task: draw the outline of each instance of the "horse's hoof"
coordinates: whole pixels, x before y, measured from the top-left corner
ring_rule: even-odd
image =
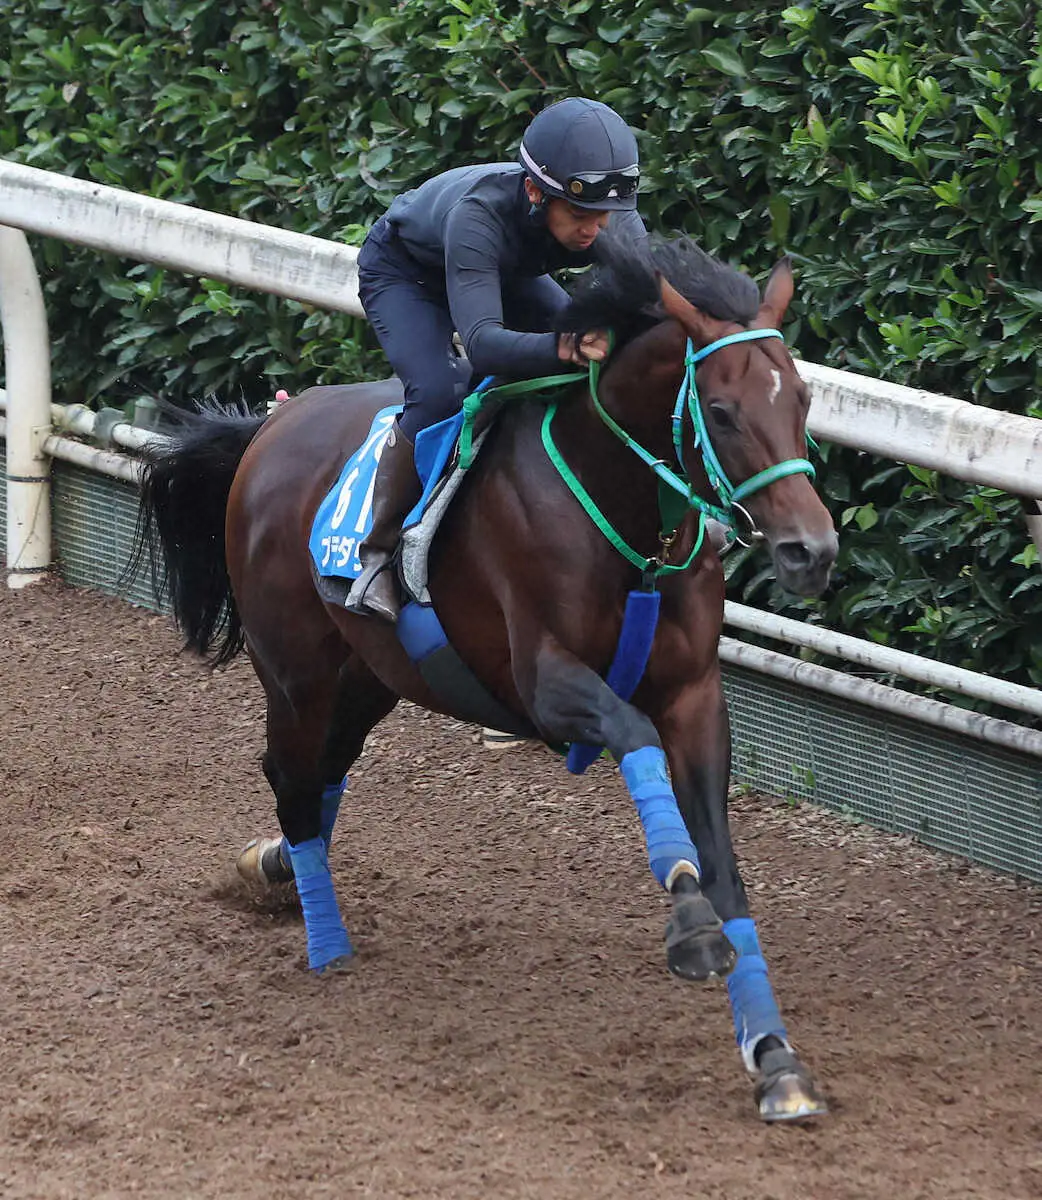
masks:
[[[312,969],[314,975],[319,977],[344,973],[352,968],[355,956],[351,953],[338,956],[321,966]]]
[[[691,981],[701,981],[725,977],[733,970],[738,958],[736,949],[724,933],[722,925],[709,900],[700,891],[693,894],[674,894],[672,913],[666,927],[667,964],[670,971],[679,978]]]
[[[249,883],[267,886],[291,882],[294,878],[292,870],[282,860],[280,852],[282,838],[258,838],[250,841],[239,856],[236,863],[237,870],[241,877]]]
[[[809,1073],[790,1050],[778,1050],[765,1055],[760,1067],[768,1066],[756,1087],[756,1099],[761,1120],[771,1123],[796,1122],[806,1121],[826,1115],[828,1111],[827,1103]],[[771,1070],[769,1064],[772,1053],[778,1056],[778,1066]]]
[[[520,735],[513,734],[490,727],[483,727],[482,734],[482,744],[484,748],[492,750],[511,749],[524,745],[528,739]]]
[[[704,929],[681,935],[679,939],[671,941],[669,925],[667,927],[667,965],[670,972],[679,978],[689,981],[700,982],[726,977],[734,969],[738,955],[732,944],[720,930]]]

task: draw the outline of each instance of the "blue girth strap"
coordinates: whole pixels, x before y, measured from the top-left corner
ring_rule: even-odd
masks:
[[[396,629],[399,641],[431,690],[464,720],[529,737],[537,736],[535,729],[526,719],[511,712],[489,692],[452,647],[434,608],[411,601],[402,607]]]
[[[661,597],[659,591],[635,590],[629,593],[617,648],[606,678],[607,684],[618,697],[629,701],[644,674],[650,654],[658,622]],[[582,774],[600,755],[602,747],[575,743],[568,749],[567,768],[572,774]]]

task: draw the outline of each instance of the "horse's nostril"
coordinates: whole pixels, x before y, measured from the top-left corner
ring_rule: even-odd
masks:
[[[784,542],[777,546],[775,554],[777,562],[788,570],[797,571],[806,569],[814,563],[815,557],[807,546],[802,542]]]

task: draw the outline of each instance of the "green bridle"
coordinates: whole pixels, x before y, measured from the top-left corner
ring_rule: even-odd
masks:
[[[695,353],[689,338],[685,360],[685,375],[680,388],[672,417],[673,441],[678,461],[682,468],[683,414],[685,402],[695,430],[695,448],[701,450],[702,462],[711,486],[726,507],[734,508],[738,501],[787,476],[803,473],[814,479],[815,469],[807,459],[790,459],[768,467],[736,486],[731,484],[712,445],[699,398],[696,381],[696,366],[715,351],[732,344],[767,338],[782,339],[783,335],[776,329],[755,329],[741,331],[718,339]]]
[[[768,467],[736,486],[731,483],[713,447],[699,397],[696,379],[696,366],[715,351],[738,342],[783,337],[776,329],[753,329],[723,336],[696,352],[689,337],[685,357],[685,370],[672,416],[672,440],[680,470],[676,472],[633,439],[603,407],[597,393],[600,363],[589,363],[589,389],[594,406],[603,423],[654,472],[659,481],[659,503],[665,531],[661,536],[664,551],[668,551],[686,511],[699,511],[699,528],[694,547],[683,564],[667,564],[662,557],[645,558],[628,545],[606,518],[564,460],[552,438],[551,427],[558,403],[548,405],[542,425],[543,446],[565,483],[601,532],[624,557],[651,577],[684,570],[692,563],[704,541],[706,518],[717,520],[743,544],[748,544],[739,533],[734,516],[740,513],[747,525],[745,537],[760,537],[752,517],[739,502],[777,480],[799,473],[814,478],[816,470],[806,458],[790,459]],[[697,495],[685,467],[682,452],[685,412],[691,417],[695,447],[700,451],[703,468],[720,504],[715,504]]]

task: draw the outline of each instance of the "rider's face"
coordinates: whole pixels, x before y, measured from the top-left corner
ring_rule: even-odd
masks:
[[[609,211],[593,210],[576,207],[567,200],[555,197],[549,199],[546,209],[546,229],[566,249],[576,252],[588,250],[598,235],[608,224],[611,215]],[[542,199],[542,193],[527,179],[526,186],[530,202],[537,203]]]
[[[549,201],[547,216],[547,229],[556,240],[570,251],[583,251],[589,249],[598,235],[608,224],[611,213],[607,211],[591,210],[576,207],[563,198],[554,198]]]

